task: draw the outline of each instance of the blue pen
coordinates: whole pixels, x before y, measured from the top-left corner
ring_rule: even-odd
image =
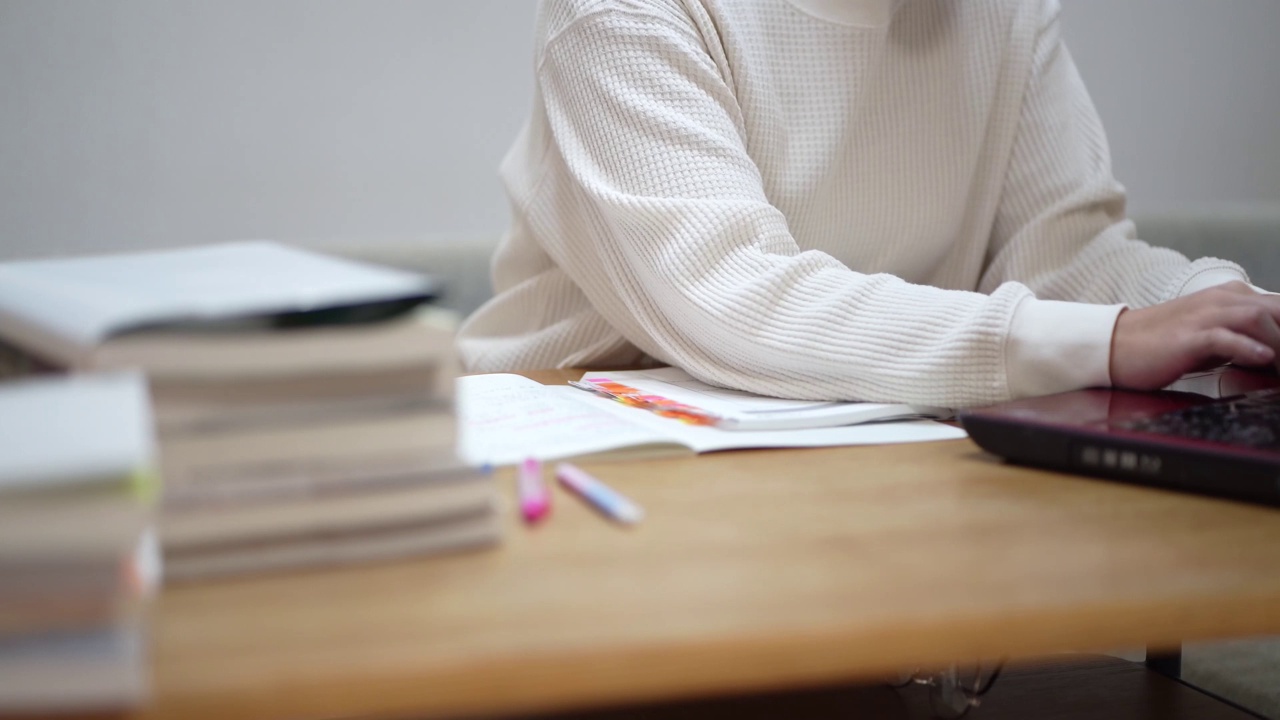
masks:
[[[567,488],[584,499],[609,518],[624,524],[634,524],[643,519],[644,511],[636,504],[577,467],[567,463],[561,463],[557,465],[555,476]]]

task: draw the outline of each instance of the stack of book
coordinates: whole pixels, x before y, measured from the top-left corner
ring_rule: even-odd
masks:
[[[350,262],[270,243],[239,243],[173,251],[65,260],[30,261],[0,265],[0,339],[58,369],[141,368],[150,379],[164,488],[160,524],[166,579],[181,579],[392,558],[493,544],[499,537],[495,488],[489,476],[457,460],[452,397],[455,378],[453,316],[433,305],[435,285],[424,276]]]
[[[158,580],[158,558],[149,502],[155,495],[152,429],[144,379],[135,373],[24,380],[0,385],[0,713],[108,709],[134,704],[143,699],[148,685],[145,658],[146,605]]]

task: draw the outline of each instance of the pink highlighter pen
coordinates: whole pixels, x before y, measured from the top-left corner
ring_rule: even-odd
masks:
[[[542,478],[542,466],[540,461],[535,458],[529,457],[520,465],[518,472],[518,491],[521,512],[526,522],[530,524],[536,523],[548,514],[551,508],[550,495],[547,487]]]

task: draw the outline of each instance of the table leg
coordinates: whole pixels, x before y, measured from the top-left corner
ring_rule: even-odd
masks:
[[[1181,680],[1181,669],[1182,651],[1181,644],[1173,648],[1154,649],[1149,646],[1146,650],[1145,664],[1149,669],[1176,680]]]

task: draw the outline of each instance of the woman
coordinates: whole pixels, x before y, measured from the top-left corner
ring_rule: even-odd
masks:
[[[1160,387],[1193,368],[1228,360],[1252,366],[1272,363],[1280,349],[1280,299],[1253,292],[1239,266],[1216,259],[1189,260],[1134,240],[1099,119],[1059,34],[1057,0],[544,0],[538,19],[535,110],[502,167],[515,219],[493,262],[496,297],[470,319],[459,334],[463,361],[475,371],[668,363],[711,383],[776,396],[968,406],[1089,386]]]

